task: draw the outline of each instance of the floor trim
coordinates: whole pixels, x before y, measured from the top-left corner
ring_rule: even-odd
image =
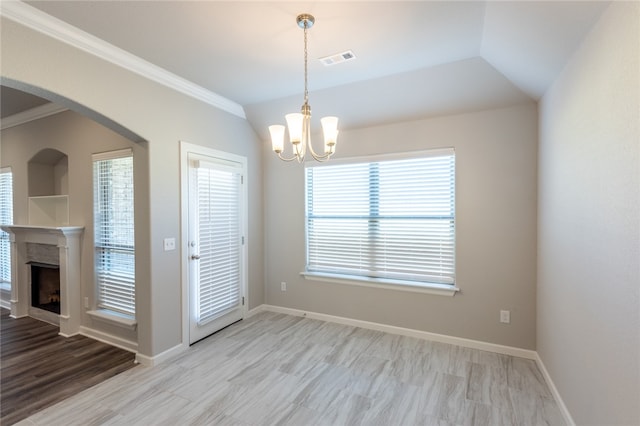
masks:
[[[130,352],[137,352],[137,343],[132,341],[126,340],[111,334],[93,329],[85,326],[81,326],[79,330],[79,334],[110,345]]]
[[[256,312],[260,307],[261,310],[311,318],[331,322],[401,335],[445,343],[519,357],[534,360],[538,359],[535,351],[502,345],[434,333],[394,326],[371,322],[325,314],[305,311],[265,304],[251,310]]]
[[[265,305],[263,304],[251,309],[246,312],[245,318],[249,318],[257,314],[266,310],[264,307],[270,305]]]
[[[149,356],[138,353],[136,353],[135,361],[140,364],[146,367],[152,367],[166,361],[171,358],[177,355],[186,349],[184,345],[180,344],[175,346],[164,351],[157,355],[153,356]]]
[[[9,310],[11,309],[11,305],[9,301],[2,299],[0,299],[0,308],[3,308]]]
[[[538,353],[536,351],[536,357],[535,359],[538,366],[541,371],[546,382],[566,423],[569,426],[577,426],[563,400],[550,375]]]

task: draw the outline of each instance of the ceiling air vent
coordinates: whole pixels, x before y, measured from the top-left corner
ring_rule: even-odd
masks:
[[[324,57],[319,59],[322,64],[326,66],[336,65],[337,64],[352,60],[356,58],[355,54],[350,50],[344,52]]]

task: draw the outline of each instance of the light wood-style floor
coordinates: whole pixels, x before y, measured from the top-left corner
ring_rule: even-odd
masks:
[[[137,368],[127,371],[41,412],[20,423],[26,425],[352,425],[563,425],[562,417],[534,361],[299,317],[263,312],[228,328],[196,344],[176,358],[152,368]]]

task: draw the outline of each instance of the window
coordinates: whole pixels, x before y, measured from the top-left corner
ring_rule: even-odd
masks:
[[[13,192],[12,173],[9,168],[0,169],[0,224],[13,224]],[[0,287],[10,288],[11,278],[11,247],[9,234],[0,229]]]
[[[135,316],[135,265],[133,160],[131,149],[98,154],[93,155],[94,197],[94,236],[98,307],[131,316]]]
[[[307,259],[306,274],[340,277],[380,283],[419,286],[443,285],[453,287],[455,282],[455,155],[452,149],[412,153],[412,157],[383,157],[352,160],[348,163],[323,163],[306,169],[306,193]]]

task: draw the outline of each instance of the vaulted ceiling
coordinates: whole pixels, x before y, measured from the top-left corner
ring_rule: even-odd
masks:
[[[309,89],[314,118],[326,115],[339,115],[342,129],[521,103],[540,98],[609,3],[601,1],[411,1],[295,2],[243,1],[27,1],[37,10],[102,40],[239,105],[257,132],[266,138],[266,125],[283,122],[284,113],[300,110],[303,89],[303,32],[296,24],[296,15],[306,12],[315,15],[316,23],[309,31]],[[346,51],[352,50],[357,59],[325,67],[318,58]]]

